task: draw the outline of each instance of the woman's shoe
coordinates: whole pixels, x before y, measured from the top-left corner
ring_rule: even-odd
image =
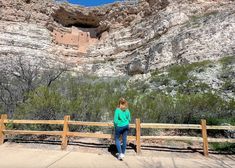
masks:
[[[121,154],[118,155],[118,159],[121,160],[123,160],[125,156],[125,155],[121,153]]]

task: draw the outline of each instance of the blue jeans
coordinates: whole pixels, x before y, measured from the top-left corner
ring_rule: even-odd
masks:
[[[126,147],[127,137],[128,131],[129,129],[129,125],[121,127],[116,126],[118,127],[115,127],[115,142],[117,149],[118,153],[121,154],[121,153],[125,154]],[[120,141],[120,139],[119,141],[121,134],[122,136],[122,145],[121,147]]]

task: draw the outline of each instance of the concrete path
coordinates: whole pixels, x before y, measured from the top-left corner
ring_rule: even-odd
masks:
[[[117,160],[114,156],[110,154],[88,153],[72,151],[67,151],[39,149],[18,148],[1,145],[0,148],[0,168],[188,168],[204,168],[208,167],[215,168],[235,168],[235,155],[229,155],[228,156],[222,155],[212,155],[208,158],[203,157],[199,154],[195,156],[194,154],[186,155],[179,154],[179,156],[170,153],[161,155],[147,155],[143,154],[138,156],[128,155],[126,156],[124,161]]]

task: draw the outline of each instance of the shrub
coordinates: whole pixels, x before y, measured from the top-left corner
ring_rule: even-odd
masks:
[[[214,150],[222,153],[228,153],[235,154],[235,144],[229,143],[210,143],[210,147]]]
[[[235,64],[235,56],[228,56],[224,57],[219,60],[220,62],[223,66],[225,69],[227,66],[228,65]]]
[[[68,103],[66,99],[55,89],[57,88],[50,88],[43,86],[41,86],[33,91],[29,93],[29,94],[28,98],[26,102],[21,104],[17,109],[17,113],[13,116],[16,118],[31,118],[44,120],[55,119],[59,119],[63,118],[63,115],[66,114],[66,111]]]
[[[146,87],[141,83],[137,83],[133,86],[127,87],[127,78],[99,78],[92,76],[72,76],[68,75],[62,77],[53,83],[50,87],[44,86],[38,87],[29,93],[25,102],[21,102],[17,107],[16,114],[15,112],[13,118],[30,119],[63,119],[63,115],[70,115],[72,120],[87,121],[97,121],[112,122],[114,110],[116,107],[120,97],[125,97],[129,102],[129,106],[132,117],[132,122],[133,124],[136,118],[140,118],[141,122],[158,123],[200,123],[200,119],[204,118],[208,120],[208,124],[221,124],[216,119],[221,119],[228,120],[234,118],[235,106],[234,100],[227,102],[220,97],[210,92],[206,93],[199,91],[209,86],[202,84],[195,85],[189,82],[182,88],[179,87],[175,95],[171,95],[159,90],[144,89]],[[78,127],[72,126],[71,131],[94,131],[101,130],[105,132],[110,132],[110,130],[105,128],[91,127]],[[60,127],[49,126],[41,127],[36,125],[34,126],[27,125],[33,129],[59,129]],[[145,133],[151,133],[151,130],[145,130]],[[185,88],[190,88],[188,93]],[[230,123],[235,122],[232,119]],[[21,128],[27,128],[26,125]],[[13,127],[18,127],[17,125]]]
[[[174,65],[172,66],[168,69],[169,73],[169,77],[173,79],[178,81],[181,84],[188,80],[188,78],[189,80],[188,73],[193,70],[198,69],[204,68],[212,62],[208,61],[201,61],[203,62],[198,62],[190,64],[178,65]],[[193,80],[195,79],[191,77],[190,79]]]

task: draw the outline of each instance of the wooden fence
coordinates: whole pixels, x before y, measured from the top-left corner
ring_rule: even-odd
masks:
[[[226,142],[235,143],[235,139],[221,138],[207,138],[207,130],[235,130],[235,126],[206,126],[206,120],[201,120],[201,124],[170,124],[148,123],[140,123],[140,119],[136,119],[135,124],[130,124],[130,128],[135,128],[136,132],[136,136],[128,136],[128,140],[135,141],[136,143],[136,151],[138,154],[141,153],[141,140],[148,139],[168,140],[185,141],[195,141],[203,143],[203,151],[205,156],[208,156],[208,142]],[[112,139],[113,135],[109,134],[95,133],[73,132],[69,132],[69,125],[93,126],[102,127],[113,127],[113,123],[97,122],[93,122],[71,121],[69,116],[64,116],[64,120],[8,120],[7,115],[3,114],[0,120],[0,144],[3,144],[4,142],[5,135],[9,134],[38,135],[52,135],[61,136],[61,149],[66,150],[68,141],[68,137],[86,137],[97,138]],[[197,130],[201,130],[202,137],[181,136],[141,136],[141,129],[147,129],[145,128],[154,129],[178,129]],[[59,125],[63,125],[63,131],[42,131],[20,130],[7,130],[5,125],[10,123],[15,124],[46,124]]]

